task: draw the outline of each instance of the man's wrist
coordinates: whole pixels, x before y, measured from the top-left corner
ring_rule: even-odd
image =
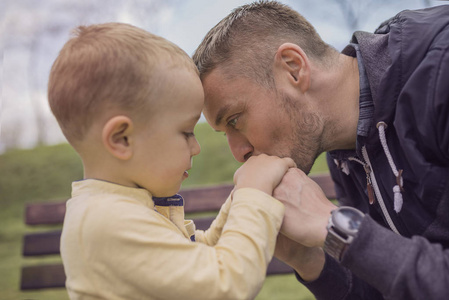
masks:
[[[297,259],[293,260],[290,264],[298,274],[305,282],[309,282],[318,279],[324,267],[325,261],[325,254],[321,247],[315,247],[313,248],[308,248],[305,254],[304,252],[297,256]]]
[[[325,241],[323,249],[328,254],[338,261],[341,261],[347,249],[357,234],[360,226],[365,215],[360,211],[352,207],[342,206],[332,212],[328,222],[327,228],[328,232]]]

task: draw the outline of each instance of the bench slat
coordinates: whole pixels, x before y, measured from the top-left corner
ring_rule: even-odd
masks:
[[[46,265],[32,266],[22,267],[21,278],[21,290],[29,290],[60,287],[65,287],[65,282],[66,278],[62,264],[54,264],[50,265]]]
[[[66,210],[65,201],[63,202],[37,203],[31,203],[26,205],[25,212],[25,223],[28,225],[37,225],[58,224],[62,224]]]
[[[62,287],[65,287],[65,282],[66,278],[62,264],[53,264],[51,265],[28,266],[22,268],[21,277],[21,290],[31,290]],[[269,264],[266,272],[267,276],[271,275],[282,274],[286,274],[293,273],[293,269],[284,263],[273,257],[272,261]]]
[[[186,213],[212,211],[218,210],[224,202],[232,190],[233,185],[225,185],[197,188],[184,189],[179,192],[185,198],[185,209]],[[32,203],[26,205],[25,219],[25,223],[29,225],[62,224],[64,218],[66,207],[65,202],[45,203]],[[336,199],[334,184],[328,173],[325,174],[313,175],[309,176],[320,185],[328,199]]]
[[[310,175],[309,177],[317,183],[323,191],[326,197],[331,200],[336,198],[335,184],[331,177],[329,173],[323,173],[325,174]]]
[[[186,213],[198,212],[217,211],[221,208],[221,206],[225,201],[228,197],[232,190],[234,186],[227,184],[225,185],[213,186],[209,187],[199,188],[184,189],[179,192],[185,200],[184,209]]]
[[[30,256],[36,256],[58,254],[60,253],[60,244],[61,230],[57,230],[45,232],[33,233],[25,234],[23,242],[23,256],[29,257]],[[199,218],[193,219],[197,229],[204,230],[210,227],[210,225],[214,219],[214,217],[209,217],[205,218]]]
[[[57,230],[53,231],[44,232],[36,233],[29,233],[24,236],[23,245],[23,256],[35,256],[56,254],[60,254],[60,244],[61,230]]]
[[[217,211],[225,201],[232,190],[233,185],[221,185],[208,187],[187,189],[180,191],[185,201],[185,213],[198,212]],[[31,203],[26,205],[25,214],[25,223],[28,225],[39,225],[62,224],[64,219],[66,208],[66,201],[61,202],[39,203]]]

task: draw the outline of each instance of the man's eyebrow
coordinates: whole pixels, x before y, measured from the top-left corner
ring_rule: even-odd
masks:
[[[227,114],[231,107],[231,105],[229,104],[220,108],[218,111],[215,122],[215,125],[218,126],[221,124],[223,117]]]

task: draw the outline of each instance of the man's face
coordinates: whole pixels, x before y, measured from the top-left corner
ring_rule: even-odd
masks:
[[[277,91],[272,91],[257,84],[253,81],[244,77],[230,78],[222,73],[221,69],[217,68],[205,77],[203,81],[203,86],[205,94],[205,104],[203,112],[209,124],[217,131],[225,132],[231,150],[237,161],[244,162],[252,155],[257,155],[262,153],[284,157],[293,157],[298,167],[308,173],[314,161],[320,152],[320,139],[322,130],[321,121],[311,108],[296,105],[294,99],[287,95],[282,95]]]

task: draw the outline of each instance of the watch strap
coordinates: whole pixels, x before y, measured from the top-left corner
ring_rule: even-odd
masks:
[[[328,254],[335,259],[340,262],[348,246],[347,241],[343,239],[338,235],[336,233],[333,228],[329,228],[325,241],[323,250]]]

